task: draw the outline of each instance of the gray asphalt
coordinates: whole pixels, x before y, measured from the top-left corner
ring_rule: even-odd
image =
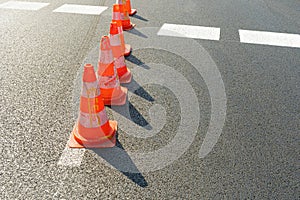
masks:
[[[129,101],[130,119],[122,119],[122,108],[107,108],[110,118],[119,118],[118,147],[124,149],[123,160],[108,150],[87,150],[79,167],[57,165],[76,120],[77,107],[74,99],[78,98],[79,79],[83,64],[98,56],[95,52],[102,35],[107,34],[111,16],[111,9],[107,10],[99,16],[57,13],[51,11],[64,4],[69,3],[107,6],[111,7],[113,1],[93,1],[63,0],[65,1],[49,1],[50,5],[38,11],[21,11],[0,9],[0,151],[0,199],[299,199],[299,145],[300,115],[300,49],[239,43],[238,29],[291,33],[300,34],[300,3],[296,0],[254,0],[250,1],[236,0],[215,0],[211,1],[187,0],[146,1],[132,0],[134,7],[138,9],[138,14],[130,19],[137,25],[135,30],[125,33],[126,41],[131,44],[134,50],[131,56],[127,58],[127,65],[133,72],[135,79],[133,83],[127,86],[131,89]],[[191,111],[200,110],[199,120],[187,124],[187,129],[192,131],[193,125],[199,123],[193,142],[181,156],[169,165],[151,172],[143,171],[129,152],[150,152],[166,146],[174,137],[182,119],[181,103],[172,90],[157,84],[148,84],[133,92],[134,85],[141,85],[143,80],[137,75],[141,70],[146,72],[162,65],[168,66],[173,69],[169,76],[177,77],[176,72],[187,80],[193,90],[198,101],[198,108],[194,104],[186,105]],[[161,40],[162,46],[178,43],[178,52],[196,52],[205,59],[200,65],[206,65],[205,58],[209,56],[220,72],[225,87],[227,102],[226,120],[220,138],[210,153],[203,158],[199,158],[199,151],[209,126],[212,105],[208,87],[203,78],[192,63],[182,55],[178,55],[163,48],[156,48],[152,40]],[[221,28],[221,41],[192,40],[183,38],[159,37],[154,33],[165,23],[196,25]],[[154,130],[150,109],[158,105],[157,114],[166,113],[166,123],[155,136],[146,138],[133,137],[128,131],[127,127],[147,127]],[[125,160],[131,169],[135,169],[138,173],[123,172],[120,168]],[[180,89],[180,85],[174,82],[174,90]],[[193,96],[186,96],[189,101]]]

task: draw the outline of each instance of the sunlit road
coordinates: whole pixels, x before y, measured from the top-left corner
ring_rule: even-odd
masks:
[[[83,63],[90,62],[96,66],[100,38],[109,32],[113,0],[62,1],[18,2],[0,0],[0,199],[299,199],[299,193],[300,65],[300,2],[296,0],[213,0],[209,1],[199,0],[154,0],[150,1],[132,0],[132,6],[139,11],[130,20],[137,25],[134,30],[125,33],[126,42],[132,45],[133,51],[126,61],[127,65],[132,71],[134,79],[132,83],[124,86],[129,88],[128,103],[122,107],[106,107],[109,117],[119,122],[117,148],[102,150],[71,150],[65,147],[77,118]],[[87,5],[84,8],[64,4]]]

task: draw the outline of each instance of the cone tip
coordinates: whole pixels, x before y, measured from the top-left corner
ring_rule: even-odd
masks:
[[[91,68],[93,68],[93,65],[91,64],[85,64],[85,66],[84,67],[88,69]]]
[[[120,8],[118,4],[113,4],[113,11],[116,12],[120,12]]]
[[[100,49],[103,50],[110,50],[111,48],[109,37],[110,36],[104,35],[106,36],[102,36],[100,44]]]
[[[85,64],[84,69],[83,78],[83,82],[92,82],[96,81],[96,77],[93,65],[91,64]]]
[[[109,41],[109,36],[107,35],[103,36],[102,35],[101,42],[101,43],[106,42],[107,42],[108,39]]]

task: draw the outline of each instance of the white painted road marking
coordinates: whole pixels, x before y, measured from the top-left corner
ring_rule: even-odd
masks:
[[[298,34],[279,33],[271,32],[258,31],[244,30],[239,30],[240,37],[240,41],[243,43],[258,44],[267,45],[278,46],[289,47],[293,47],[300,48],[300,35]]]
[[[84,156],[86,149],[68,148],[70,147],[66,146],[58,162],[58,165],[63,166],[67,166],[76,167],[80,166]]]
[[[99,15],[109,7],[97,6],[82,5],[70,4],[65,4],[60,7],[54,10],[53,11],[53,12],[66,13],[84,14],[91,15]]]
[[[0,8],[9,9],[26,10],[38,10],[44,7],[49,5],[49,3],[33,2],[16,1],[10,1],[0,4]]]
[[[199,39],[212,40],[220,40],[220,28],[211,27],[197,26],[184,25],[170,24],[165,23],[161,28],[157,34],[159,35],[166,36],[180,37],[189,38]]]

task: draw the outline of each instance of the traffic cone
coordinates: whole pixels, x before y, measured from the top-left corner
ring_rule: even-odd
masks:
[[[124,53],[125,58],[126,57],[130,56],[132,49],[130,44],[125,44],[125,40],[122,26],[122,22],[121,21],[117,22],[118,30],[118,32],[119,36],[120,34],[121,46]]]
[[[99,85],[104,103],[106,105],[123,105],[126,103],[127,95],[127,88],[123,87],[120,86],[120,83],[116,68],[114,64],[114,61],[112,49],[110,44],[109,37],[107,36],[103,36],[101,40],[100,49],[100,57],[98,65],[98,79]]]
[[[115,62],[114,62],[117,69],[117,72],[121,83],[127,83],[131,82],[132,78],[132,75],[130,71],[127,67],[125,63],[125,59],[123,54],[122,53],[120,37],[118,33],[118,29],[117,24],[116,22],[112,22],[110,28],[110,43],[112,47],[112,49],[113,55],[115,59]]]
[[[129,16],[129,14],[126,8],[126,0],[117,0],[117,3],[119,6],[120,11],[121,15],[122,24],[123,30],[126,30],[124,31],[130,30],[135,27],[135,24],[131,23]]]
[[[130,16],[132,16],[136,14],[137,12],[137,10],[136,9],[132,9],[131,7],[131,3],[130,0],[126,0],[126,8]]]
[[[98,85],[94,69],[91,64],[86,64],[84,67],[83,79],[83,83],[81,95],[80,100],[80,111],[77,123],[76,123],[69,141],[68,146],[72,148],[104,148],[111,147],[115,146],[116,142],[116,138],[117,122],[108,120],[106,112]]]
[[[112,22],[116,22],[118,26],[118,34],[120,35],[122,51],[124,52],[124,55],[125,57],[130,55],[131,51],[132,50],[130,45],[129,44],[125,44],[124,34],[123,31],[121,17],[120,9],[118,4],[114,4],[113,7],[113,13]]]

